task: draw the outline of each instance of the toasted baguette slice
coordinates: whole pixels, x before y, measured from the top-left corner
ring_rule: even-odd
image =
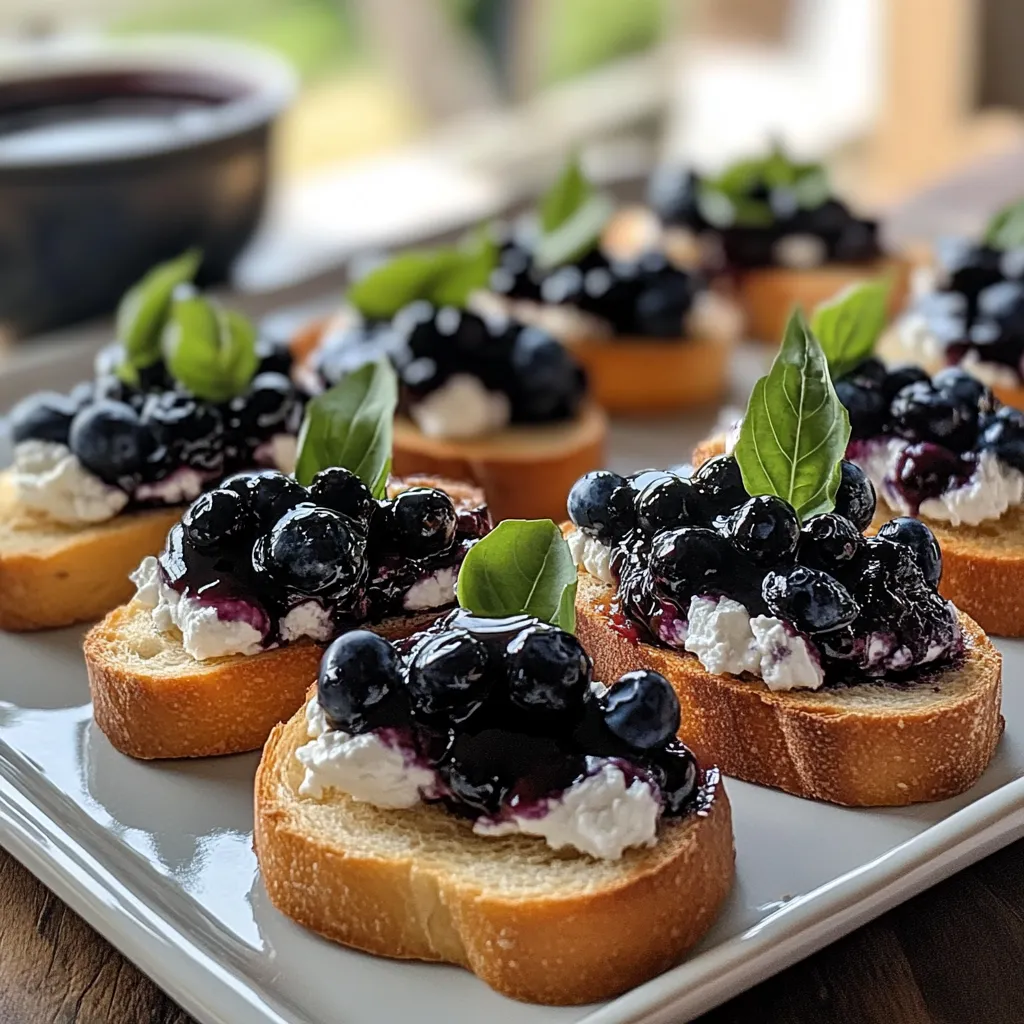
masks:
[[[670,680],[683,705],[681,737],[705,764],[711,758],[726,774],[801,796],[852,806],[895,806],[946,798],[970,788],[988,765],[1002,731],[1001,700],[1001,656],[975,621],[959,613],[966,644],[966,661],[953,668],[925,674],[913,684],[860,683],[842,687],[772,692],[758,678],[708,674],[695,656],[631,639],[612,628],[607,613],[616,600],[613,588],[581,572],[577,598],[577,635],[594,660],[595,678],[614,678],[631,669],[650,668]]]
[[[484,838],[473,833],[470,824],[437,807],[424,805],[408,810],[384,810],[331,791],[321,802],[297,796],[304,772],[294,753],[307,740],[305,718],[301,712],[271,733],[258,770],[255,789],[255,846],[264,884],[273,905],[298,923],[347,946],[387,957],[446,962],[467,967],[499,992],[523,1001],[554,1004],[579,1004],[609,998],[673,966],[710,926],[729,890],[735,870],[730,807],[720,783],[707,816],[692,815],[662,825],[655,847],[628,850],[619,862],[557,853],[536,837]]]
[[[975,525],[955,525],[922,517],[937,539],[942,553],[943,569],[938,591],[972,618],[989,634],[1007,637],[1024,637],[1024,507],[1019,506],[1009,510],[998,519]],[[697,466],[725,450],[724,437],[716,435],[700,443],[692,454],[693,465]],[[875,517],[866,532],[874,535],[884,523],[902,514],[879,500]]]
[[[740,271],[736,276],[738,299],[746,314],[748,332],[751,337],[772,344],[781,342],[786,322],[794,307],[800,305],[808,316],[815,306],[831,298],[842,289],[859,281],[885,274],[891,275],[893,283],[889,299],[889,315],[894,316],[903,306],[908,290],[911,267],[910,261],[895,257],[886,257],[867,264],[827,264],[817,268],[802,270],[775,267]]]
[[[161,549],[168,530],[180,518],[183,508],[178,506],[118,515],[103,523],[81,526],[62,524],[25,508],[18,500],[11,470],[0,473],[0,629],[16,631],[38,630],[94,620],[130,598],[134,589],[127,576],[146,555],[154,555]]]
[[[182,648],[180,632],[161,632],[155,627],[150,609],[134,601],[111,612],[85,636],[84,649],[95,722],[117,749],[139,759],[198,757],[237,753],[261,748],[273,726],[291,716],[303,701],[305,692],[317,673],[324,646],[306,641],[248,656],[237,655],[198,662]],[[442,486],[460,506],[473,507],[484,502],[480,489],[455,482],[425,477],[408,477],[389,485],[392,494],[411,486]],[[413,634],[446,613],[447,609],[398,616],[367,627],[393,640]]]
[[[492,435],[475,439],[448,440],[428,438],[404,415],[395,419],[392,465],[396,474],[425,473],[442,477],[471,480],[483,489],[494,522],[509,518],[564,518],[567,494],[579,476],[604,464],[607,417],[594,403],[586,403],[574,421],[566,423],[512,426]]]

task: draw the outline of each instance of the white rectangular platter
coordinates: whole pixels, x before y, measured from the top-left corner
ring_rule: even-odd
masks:
[[[251,847],[251,785],[256,755],[183,763],[136,763],[116,752],[91,722],[87,682],[79,648],[81,629],[36,635],[0,635],[0,842],[204,1024],[375,1024],[416,1020],[416,1024],[628,1024],[679,1024],[786,966],[951,873],[1024,834],[1024,642],[1003,642],[1006,732],[987,774],[969,793],[943,803],[888,810],[850,810],[809,802],[731,780],[726,783],[734,810],[738,880],[719,921],[686,963],[609,1004],[579,1008],[532,1007],[499,997],[466,972],[443,966],[389,962],[339,948],[299,929],[268,905]],[[621,470],[681,462],[713,421],[712,415],[615,429],[612,463]],[[0,379],[0,409],[35,388],[61,386],[80,378],[85,364],[71,355],[58,367],[37,367]]]

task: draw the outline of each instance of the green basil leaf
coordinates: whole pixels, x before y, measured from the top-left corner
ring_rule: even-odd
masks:
[[[871,353],[887,322],[888,301],[892,285],[891,278],[883,277],[853,284],[816,308],[812,316],[811,329],[824,352],[833,381],[852,370]]]
[[[153,365],[161,359],[161,336],[171,310],[174,290],[180,285],[193,279],[202,260],[201,251],[192,248],[175,259],[154,267],[123,296],[116,314],[116,334],[125,351],[125,366],[118,372],[130,383],[138,378],[137,370]]]
[[[308,486],[318,471],[340,465],[355,473],[370,489],[376,499],[385,497],[392,452],[393,422],[398,399],[397,376],[389,360],[383,358],[367,364],[342,378],[340,382],[308,403],[299,436],[295,475],[299,483]]]
[[[743,421],[735,453],[746,490],[750,495],[777,495],[793,505],[801,519],[833,510],[840,479],[840,464],[849,441],[850,427],[847,413],[835,392],[823,352],[798,308],[789,319],[780,351],[770,370],[754,387]]]
[[[614,211],[614,205],[608,197],[601,194],[594,194],[568,219],[551,232],[542,234],[535,247],[533,261],[538,268],[546,270],[572,262],[594,249],[599,242],[603,231]]]
[[[458,249],[460,260],[452,261],[444,273],[438,275],[427,298],[435,306],[453,306],[457,308],[465,308],[470,295],[488,287],[491,275],[498,263],[498,245],[493,233],[488,227],[471,235]]]
[[[557,180],[541,199],[538,208],[541,227],[545,234],[551,233],[560,227],[576,214],[594,195],[594,189],[583,173],[578,157],[574,155],[568,162]]]
[[[571,632],[575,629],[575,600],[577,573],[568,547],[558,527],[550,520],[505,520],[471,548],[459,573],[457,591],[460,606],[480,616],[499,617],[526,613]]]
[[[1024,199],[1011,203],[1002,209],[991,219],[983,236],[983,241],[993,248],[1003,250],[1024,247]]]
[[[177,381],[199,398],[214,402],[223,402],[245,392],[258,368],[259,358],[256,352],[256,330],[249,320],[236,311],[223,310],[204,298],[196,296],[174,302],[162,337],[162,349],[168,370]]]

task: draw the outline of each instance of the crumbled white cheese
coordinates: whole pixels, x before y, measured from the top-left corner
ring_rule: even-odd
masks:
[[[603,582],[612,584],[616,581],[611,568],[611,548],[599,540],[589,536],[576,528],[566,537],[569,549],[575,564]]]
[[[792,233],[781,237],[773,245],[772,254],[774,261],[784,267],[791,269],[810,269],[818,267],[825,263],[827,258],[827,250],[824,242],[820,237],[805,233]]]
[[[279,625],[279,631],[282,642],[291,642],[307,637],[318,642],[325,642],[330,639],[334,632],[334,627],[330,612],[315,600],[306,600],[292,607],[281,619]]]
[[[750,617],[744,605],[726,597],[715,599],[695,597],[690,602],[685,650],[697,655],[705,669],[714,674],[728,673],[738,675],[747,672],[758,674],[761,668],[761,656],[750,627]]]
[[[511,417],[511,407],[508,397],[503,393],[489,391],[477,377],[469,374],[455,374],[440,387],[410,405],[410,414],[422,432],[428,437],[441,438],[466,438],[480,436],[497,431],[508,425]]]
[[[781,620],[768,616],[758,616],[750,620],[750,629],[760,657],[759,674],[770,690],[779,691],[801,688],[818,689],[824,681],[824,673],[817,653],[805,638],[792,633]]]
[[[415,582],[403,596],[403,608],[407,611],[419,611],[440,608],[454,602],[458,570],[454,567],[444,567]]]
[[[731,341],[740,337],[743,330],[743,315],[737,303],[714,291],[706,289],[697,294],[687,314],[684,332],[685,337],[704,338]]]
[[[103,481],[85,468],[74,454],[63,444],[38,440],[28,440],[16,444],[14,451],[13,477],[18,499],[25,507],[45,514],[56,521],[68,524],[97,523],[112,519],[127,505],[129,498],[126,492]]]
[[[474,823],[474,832],[486,836],[521,834],[541,836],[552,849],[571,847],[596,858],[618,860],[627,848],[654,845],[661,808],[660,799],[650,784],[640,779],[628,780],[622,769],[613,762],[605,762],[597,772],[573,784],[558,797],[548,800],[543,814],[512,815],[499,820],[479,819]]]

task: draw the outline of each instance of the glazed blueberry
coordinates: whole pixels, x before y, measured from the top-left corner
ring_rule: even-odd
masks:
[[[880,435],[884,430],[888,408],[888,404],[881,389],[875,386],[868,388],[862,386],[850,379],[844,378],[835,382],[835,390],[838,398],[846,409],[849,416],[852,438],[857,439]]]
[[[700,494],[707,499],[707,504],[713,514],[720,514],[728,511],[745,502],[749,496],[744,488],[741,473],[736,459],[730,455],[718,455],[708,460],[695,472],[693,480]]]
[[[309,489],[310,498],[318,505],[332,509],[367,527],[375,507],[375,503],[370,491],[357,475],[343,467],[333,467],[318,472],[311,482]]]
[[[864,388],[882,388],[887,378],[887,371],[884,363],[876,357],[870,356],[857,365],[845,378]]]
[[[298,420],[301,414],[301,404],[291,380],[285,374],[273,372],[261,372],[254,377],[246,393],[231,400],[228,407],[229,427],[248,444],[253,447],[279,433],[295,433],[299,426]]]
[[[890,409],[892,428],[897,435],[912,441],[933,441],[955,451],[966,451],[973,447],[977,437],[978,417],[976,408],[966,408],[961,401],[949,393],[937,390],[930,384],[921,382],[902,389],[892,401]]]
[[[271,373],[290,376],[294,361],[290,346],[291,339],[287,335],[282,337],[274,337],[263,333],[256,342],[256,351],[260,360],[259,367],[259,374]]]
[[[536,328],[524,327],[516,335],[511,354],[511,371],[513,385],[513,413],[516,420],[539,422],[566,418],[575,414],[585,388],[584,375],[566,348],[553,337]]]
[[[812,634],[826,632],[850,624],[859,614],[859,606],[850,593],[838,580],[826,573],[799,565],[787,569],[769,572],[762,583],[762,595],[773,615],[791,623],[799,631]]]
[[[311,495],[295,479],[275,470],[265,470],[248,473],[236,474],[223,482],[222,487],[238,491],[246,500],[258,520],[261,529],[268,530],[283,516],[300,505],[311,503]]]
[[[1016,469],[1024,471],[1024,413],[1005,405],[986,421],[981,434],[980,445],[981,449],[991,451],[1002,461]]]
[[[674,738],[680,726],[681,713],[678,699],[669,682],[659,673],[649,670],[637,670],[625,674],[616,681],[600,699],[606,726],[610,732],[633,749],[645,751],[663,747]]]
[[[877,502],[874,488],[870,480],[860,467],[844,459],[841,463],[841,480],[835,499],[835,512],[851,522],[860,533],[867,528],[873,519]]]
[[[700,495],[690,480],[661,474],[642,490],[636,500],[636,514],[637,524],[640,529],[650,534],[681,526],[695,524],[701,520],[702,503]]]
[[[650,254],[641,262],[641,289],[635,298],[630,327],[639,336],[659,338],[674,338],[684,334],[685,317],[691,308],[699,287],[699,282],[695,276],[670,265],[662,254]],[[656,257],[661,264],[655,268],[651,266],[652,257]]]
[[[908,446],[900,455],[896,462],[893,473],[893,480],[905,499],[914,511],[926,500],[936,498],[966,481],[974,471],[974,459],[965,459],[942,446],[929,443],[919,443]]]
[[[332,726],[350,734],[361,734],[378,727],[394,724],[395,705],[400,700],[403,684],[401,658],[394,646],[386,640],[369,631],[355,630],[341,635],[326,650],[321,661],[318,678],[318,700]]]
[[[825,513],[809,518],[803,525],[797,551],[797,561],[801,564],[828,572],[852,562],[863,546],[864,537],[851,521],[835,513]]]
[[[100,401],[84,409],[75,416],[70,428],[69,443],[71,449],[86,468],[108,483],[130,480],[140,472],[155,446],[155,440],[151,432],[140,420],[138,413],[126,404],[109,401]]]
[[[465,629],[455,629],[428,639],[417,648],[409,665],[406,683],[414,713],[429,719],[443,716],[445,720],[457,724],[465,721],[477,710],[487,697],[490,687],[487,647]]]
[[[157,442],[173,463],[180,463],[213,472],[219,472],[223,467],[225,450],[223,417],[215,406],[197,399],[189,393],[178,391],[163,391],[147,395],[141,411],[141,420],[150,428]]]
[[[181,521],[188,541],[196,548],[209,548],[221,543],[226,544],[249,535],[254,528],[254,520],[248,505],[238,492],[230,489],[216,489],[202,495],[191,504],[182,517]]]
[[[764,495],[751,498],[736,509],[730,518],[725,533],[734,545],[754,564],[764,566],[776,565],[792,558],[800,535],[800,521],[795,511],[789,503],[775,496]]]
[[[737,554],[729,541],[714,530],[701,527],[685,527],[660,534],[654,539],[650,559],[650,575],[657,591],[674,601],[683,609],[688,609],[690,598],[697,595],[725,593],[736,582]]]
[[[11,438],[15,444],[31,439],[67,445],[72,421],[77,410],[67,396],[48,391],[31,395],[15,405],[9,415]]]
[[[685,474],[671,470],[665,470],[652,468],[640,470],[629,475],[626,481],[637,497],[649,486],[656,481],[665,480],[673,476],[692,476],[692,466],[690,472]]]
[[[933,387],[941,393],[948,395],[969,410],[983,414],[993,411],[995,401],[991,389],[976,378],[958,367],[948,367],[938,372],[932,380]]]
[[[507,645],[506,662],[510,700],[517,707],[528,712],[563,713],[579,710],[590,685],[591,662],[578,640],[571,634],[552,626],[539,624],[522,631]]]
[[[927,373],[918,366],[910,365],[891,370],[887,375],[882,385],[882,391],[887,405],[904,388],[912,384],[927,383],[930,379]]]
[[[672,738],[663,751],[659,751],[654,757],[653,766],[655,770],[667,813],[677,815],[683,812],[697,794],[699,779],[699,770],[693,753],[678,739]]]
[[[275,524],[270,533],[258,540],[253,555],[256,568],[266,570],[276,581],[298,593],[308,595],[328,593],[337,598],[343,598],[353,593],[365,580],[367,568],[365,552],[365,539],[348,519],[329,509],[306,505],[289,511]]]
[[[392,533],[398,552],[409,558],[424,558],[448,550],[454,541],[456,529],[456,511],[451,498],[444,492],[433,488],[417,487],[400,493],[391,504],[390,517]]]
[[[635,519],[634,494],[624,478],[606,469],[589,472],[575,482],[569,494],[567,504],[568,514],[573,523],[584,532],[607,544],[615,544],[633,527]]]
[[[931,586],[936,587],[940,581],[942,570],[942,558],[939,546],[932,531],[922,521],[908,517],[899,517],[884,524],[878,531],[878,537],[894,541],[895,543],[907,545],[912,551],[926,581]]]

